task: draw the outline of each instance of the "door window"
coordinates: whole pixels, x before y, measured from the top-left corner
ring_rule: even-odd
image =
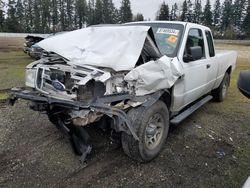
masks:
[[[198,60],[204,58],[205,58],[204,40],[203,37],[202,30],[193,28],[195,29],[190,29],[187,40],[184,53],[183,60],[184,62],[188,62]],[[194,53],[196,58],[192,57],[194,56]],[[200,53],[198,56],[197,53]]]
[[[207,42],[208,42],[209,55],[210,57],[214,57],[215,56],[215,52],[214,48],[213,39],[210,31],[206,31],[205,33],[206,33]]]

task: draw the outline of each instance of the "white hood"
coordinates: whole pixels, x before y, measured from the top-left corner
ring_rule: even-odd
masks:
[[[90,27],[70,32],[49,38],[42,41],[38,43],[38,46],[49,52],[53,52],[69,60],[69,63],[75,64],[86,65],[90,65],[98,67],[111,68],[116,71],[123,71],[132,70],[135,66],[142,51],[147,34],[150,27],[146,26],[108,26],[104,27]]]

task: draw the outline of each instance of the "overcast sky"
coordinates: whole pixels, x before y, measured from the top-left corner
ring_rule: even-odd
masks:
[[[156,13],[160,6],[164,0],[130,0],[133,13],[134,14],[141,13],[143,14],[145,19],[151,18],[149,19],[154,20],[156,16]],[[184,0],[165,0],[166,4],[170,4],[170,8],[175,2],[177,3],[179,8],[180,8]],[[120,7],[121,1],[122,0],[113,0],[114,4],[115,2],[116,7]],[[203,6],[206,2],[206,0],[202,0],[202,1]],[[212,6],[215,0],[210,0]],[[194,0],[191,1],[194,2]]]

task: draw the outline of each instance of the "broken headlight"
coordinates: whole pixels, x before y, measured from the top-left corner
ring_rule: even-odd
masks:
[[[25,85],[29,87],[35,88],[35,83],[36,73],[36,69],[26,69],[26,70]]]
[[[96,98],[104,96],[105,90],[106,89],[104,84],[100,82],[97,82],[93,80],[91,80],[85,85],[80,85],[77,91],[77,97],[78,101],[81,101],[90,102],[96,99]]]

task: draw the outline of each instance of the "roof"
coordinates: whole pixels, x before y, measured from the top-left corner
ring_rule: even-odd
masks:
[[[200,24],[188,22],[180,21],[166,21],[159,20],[155,21],[147,21],[131,22],[125,24],[127,25],[131,24],[148,23],[161,23],[180,24],[186,26],[188,24],[198,27],[205,29],[211,30],[210,29],[210,28]]]

